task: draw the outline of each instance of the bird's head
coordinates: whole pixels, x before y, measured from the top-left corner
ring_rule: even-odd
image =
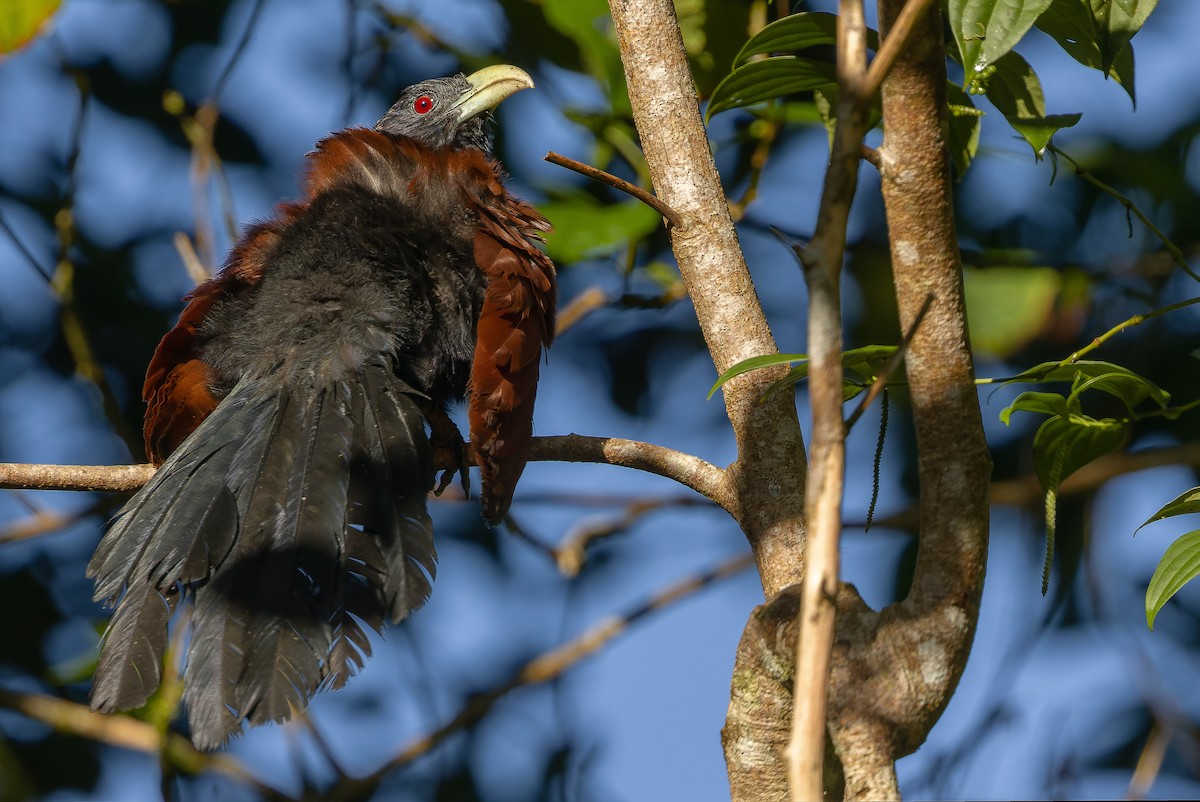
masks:
[[[461,74],[425,81],[406,88],[397,101],[374,127],[380,132],[412,138],[430,147],[476,148],[490,153],[492,111],[502,100],[522,89],[534,87],[533,81],[526,72],[512,65],[493,65],[466,76]]]

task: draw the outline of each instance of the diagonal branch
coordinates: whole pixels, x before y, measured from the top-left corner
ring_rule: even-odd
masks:
[[[683,225],[668,229],[673,251],[718,375],[740,360],[778,352],[745,263],[700,114],[698,101],[672,0],[610,0],[609,4],[627,82],[634,119],[657,196],[682,217]],[[762,391],[787,371],[782,367],[738,376],[723,387],[725,405],[738,448],[737,460],[729,467],[730,492],[724,503],[747,535],[756,558],[766,595],[798,581],[802,573],[804,524],[801,494],[790,490],[803,483],[806,455],[791,394],[780,393],[760,403]]]

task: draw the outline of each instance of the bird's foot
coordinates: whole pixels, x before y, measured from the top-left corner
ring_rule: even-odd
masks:
[[[452,483],[457,473],[461,478],[461,485],[466,496],[470,496],[469,470],[471,463],[468,458],[468,451],[466,443],[457,427],[441,407],[432,407],[425,410],[431,431],[430,442],[435,452],[437,465],[451,465],[443,470],[434,492],[438,497]]]

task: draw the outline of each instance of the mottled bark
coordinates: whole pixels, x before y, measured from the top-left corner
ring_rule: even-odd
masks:
[[[722,372],[740,360],[778,352],[744,261],[710,149],[672,0],[609,0],[625,70],[634,117],[657,196],[684,218],[682,226],[669,228],[672,247],[717,372]],[[761,391],[785,371],[755,370],[722,387],[739,454],[729,469],[729,508],[750,541],[768,599],[803,576],[803,494],[796,491],[805,481],[805,453],[794,404],[789,394],[779,393],[760,403]]]

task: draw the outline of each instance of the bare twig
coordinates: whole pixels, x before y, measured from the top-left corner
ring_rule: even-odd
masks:
[[[853,426],[879,394],[885,390],[889,379],[902,362],[909,346],[918,329],[925,317],[934,299],[933,295],[929,294],[913,322],[899,344],[896,351],[882,368],[880,372],[851,415],[847,418],[845,426],[848,431]]]
[[[1150,219],[1131,199],[1084,168],[1068,154],[1051,143],[1047,148],[1052,154],[1065,160],[1071,165],[1076,175],[1117,200],[1126,210],[1136,216],[1149,231],[1161,242],[1175,264],[1194,280],[1200,281],[1200,277],[1187,262],[1180,248],[1160,229]],[[1133,236],[1131,227],[1129,236]]]
[[[1133,316],[1111,328],[1103,334],[1095,338],[1086,346],[1074,352],[1069,356],[1058,363],[1059,367],[1074,364],[1087,354],[1097,349],[1110,339],[1130,328],[1140,325],[1148,320],[1155,318],[1173,311],[1200,303],[1200,297],[1196,297],[1147,312]]]
[[[557,565],[564,576],[573,577],[578,575],[586,560],[588,547],[596,541],[625,532],[649,513],[665,508],[675,508],[705,504],[690,495],[672,498],[653,498],[636,500],[628,504],[619,516],[601,521],[593,521],[578,525],[570,530],[560,545],[551,550]]]
[[[24,243],[10,226],[4,217],[0,214],[0,230],[3,230],[17,249],[31,266],[49,283],[53,281],[53,273],[30,252]]]
[[[668,205],[650,192],[629,182],[599,169],[554,152],[550,152],[543,158],[549,162],[567,168],[626,193],[651,207],[667,220],[671,226],[679,227],[683,225],[682,217]]]
[[[823,799],[827,693],[835,619],[845,455],[845,427],[842,416],[843,367],[840,280],[850,207],[856,192],[858,170],[870,99],[861,89],[866,70],[866,28],[862,0],[841,0],[837,22],[837,49],[839,93],[836,128],[813,241],[800,254],[809,290],[808,334],[810,359],[809,382],[812,416],[811,447],[805,509],[809,527],[796,648],[796,674],[793,694],[792,729],[787,755],[790,798],[795,802]]]
[[[605,306],[609,303],[607,296],[602,288],[596,286],[583,291],[560,309],[556,316],[556,337],[562,334],[589,314]]]
[[[211,770],[229,777],[248,786],[268,800],[287,800],[292,798],[258,780],[237,761],[225,755],[215,755],[198,751],[182,735],[170,734],[166,738],[152,725],[125,715],[110,715],[94,712],[83,705],[50,696],[0,689],[0,706],[17,712],[29,718],[46,724],[59,732],[85,737],[115,746],[152,754],[163,753],[174,764],[191,773]]]
[[[31,516],[8,525],[0,530],[0,545],[27,539],[58,531],[80,519],[82,514],[64,514],[48,511],[41,511]]]
[[[346,780],[333,787],[327,795],[333,798],[350,798],[358,795],[367,796],[387,774],[430,752],[449,737],[481,720],[500,699],[517,688],[548,682],[556,679],[577,663],[594,654],[638,621],[707,587],[752,566],[754,561],[750,555],[739,555],[702,574],[687,578],[664,589],[622,615],[605,619],[572,640],[531,660],[500,687],[474,697],[445,725],[412,741],[377,771],[364,778]]]
[[[934,0],[909,0],[892,24],[875,57],[871,62],[862,85],[862,91],[864,99],[870,99],[878,92],[884,79],[911,36],[916,24],[929,10],[934,5]]]
[[[212,271],[202,263],[191,240],[186,233],[179,231],[174,235],[173,242],[188,275],[194,284],[199,284],[212,277]]]

